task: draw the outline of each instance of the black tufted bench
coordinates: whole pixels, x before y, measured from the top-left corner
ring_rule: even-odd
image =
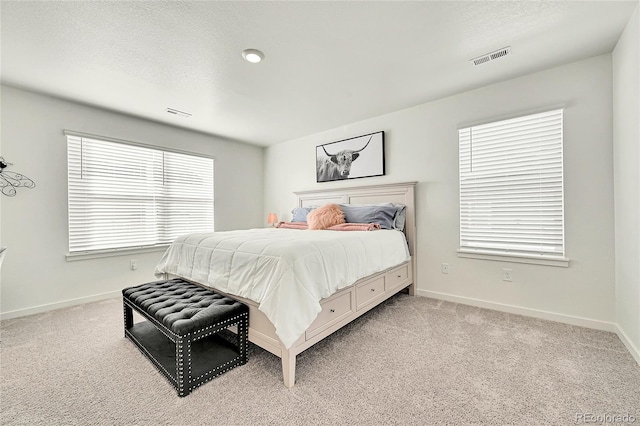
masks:
[[[179,396],[183,397],[202,384],[235,367],[247,363],[248,325],[248,306],[182,279],[170,279],[122,289],[123,301],[125,336],[132,340],[176,389]],[[147,320],[133,324],[133,309]],[[237,326],[237,332],[235,336],[227,329],[233,325]],[[224,333],[235,338],[223,338]]]

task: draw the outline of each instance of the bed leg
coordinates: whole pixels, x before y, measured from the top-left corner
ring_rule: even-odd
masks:
[[[295,380],[296,356],[289,350],[283,350],[281,358],[282,362],[282,366],[284,383],[287,388],[290,388],[294,386]]]
[[[412,284],[407,287],[408,291],[408,294],[411,296],[416,296],[416,287],[415,283],[413,284]]]

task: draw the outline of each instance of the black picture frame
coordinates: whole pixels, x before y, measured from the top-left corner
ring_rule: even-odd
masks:
[[[351,138],[316,146],[316,178],[318,183],[378,176],[383,176],[385,172],[384,147],[384,130]]]

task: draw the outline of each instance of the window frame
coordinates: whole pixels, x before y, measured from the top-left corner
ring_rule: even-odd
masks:
[[[121,139],[64,129],[63,131],[68,152],[69,146],[69,137],[84,138],[106,142],[127,145],[140,148],[148,149],[164,153],[172,153],[197,157],[212,160],[212,185],[213,217],[212,223],[215,223],[215,157],[211,155],[170,148]],[[67,188],[67,252],[65,255],[66,261],[72,261],[117,256],[122,256],[141,253],[164,251],[171,243],[161,243],[150,245],[108,248],[82,251],[70,251],[69,242],[70,233],[69,222],[69,188]],[[67,159],[67,181],[69,178],[69,164]]]
[[[507,262],[525,263],[551,266],[568,267],[570,259],[566,257],[566,243],[565,239],[566,231],[565,211],[566,203],[566,198],[564,193],[565,181],[564,152],[564,116],[565,110],[564,106],[556,106],[541,110],[525,112],[507,117],[497,118],[467,125],[459,125],[458,130],[458,153],[459,157],[458,166],[459,189],[458,196],[459,206],[458,210],[459,214],[458,222],[459,228],[459,244],[457,252],[458,257]],[[463,191],[462,187],[463,179],[462,167],[463,143],[462,131],[484,126],[500,125],[501,122],[524,120],[539,115],[549,114],[559,112],[560,116],[560,150],[559,158],[561,166],[561,205],[560,209],[561,215],[562,255],[545,254],[535,255],[531,253],[515,253],[505,250],[501,252],[498,248],[463,247],[463,206],[462,199]]]

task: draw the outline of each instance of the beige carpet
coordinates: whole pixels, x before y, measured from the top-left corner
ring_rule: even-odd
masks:
[[[640,368],[614,334],[418,297],[400,294],[298,357],[297,384],[290,390],[283,387],[279,359],[257,347],[253,349],[248,363],[202,386],[185,398],[178,398],[174,390],[129,340],[123,339],[121,301],[114,299],[1,322],[1,361],[1,425],[217,425],[290,424],[294,425],[373,424],[427,424],[528,425],[584,423],[579,415],[606,416],[633,416],[640,425]]]

